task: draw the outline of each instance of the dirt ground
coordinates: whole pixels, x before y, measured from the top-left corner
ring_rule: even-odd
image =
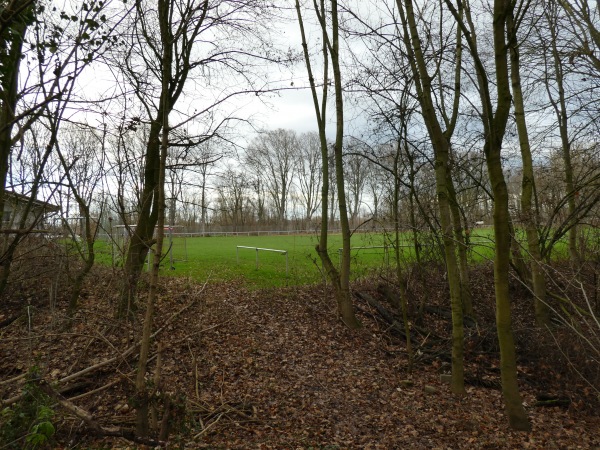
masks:
[[[509,430],[499,386],[499,362],[495,338],[491,271],[487,267],[472,284],[479,325],[467,328],[466,349],[467,396],[456,398],[440,376],[449,372],[450,324],[442,315],[427,313],[419,320],[414,370],[409,374],[404,343],[368,304],[356,299],[357,311],[363,326],[359,331],[349,331],[336,318],[332,295],[326,286],[312,286],[250,291],[241,283],[201,285],[187,279],[165,279],[157,307],[154,345],[148,378],[157,405],[159,426],[167,397],[172,428],[167,448],[280,449],[393,449],[524,448],[551,449],[600,448],[599,400],[583,379],[574,375],[567,363],[556,359],[555,340],[534,330],[525,292],[516,287],[513,291],[522,397],[534,429],[529,434]],[[117,277],[110,272],[98,270],[88,281],[82,302],[70,329],[65,328],[66,293],[50,305],[47,291],[25,290],[13,294],[0,310],[0,322],[20,313],[18,319],[0,329],[0,391],[4,402],[20,394],[28,370],[35,365],[43,378],[73,404],[92,414],[93,421],[104,427],[134,427],[135,405],[133,390],[136,362],[135,353],[125,354],[138,335],[140,324],[116,321],[113,316],[117,294]],[[122,438],[96,436],[81,419],[54,403],[55,448],[135,448],[139,445]],[[428,275],[416,277],[410,291],[413,315],[421,299],[427,299],[427,304],[447,308],[447,290],[442,272]],[[381,278],[356,283],[353,290],[367,293],[385,303],[375,289]],[[563,407],[536,407],[541,394],[568,400]],[[65,378],[95,364],[102,366],[70,380]],[[160,345],[160,377],[155,380],[158,346]],[[113,357],[112,364],[100,365]]]

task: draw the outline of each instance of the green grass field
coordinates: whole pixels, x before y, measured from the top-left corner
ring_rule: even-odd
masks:
[[[317,282],[322,279],[320,262],[314,248],[316,244],[316,237],[307,235],[286,235],[284,236],[226,236],[177,238],[173,240],[172,251],[174,262],[172,271],[170,254],[166,255],[161,266],[161,272],[168,276],[188,276],[198,280],[231,280],[239,277],[258,287],[308,284]],[[387,263],[384,248],[354,250],[352,269],[355,278]],[[384,240],[383,235],[373,234],[357,234],[352,240],[352,245],[358,247],[370,247],[383,246]],[[98,251],[97,259],[100,264],[112,265],[111,247],[107,242],[99,241],[97,245]],[[341,245],[340,235],[331,235],[330,240],[330,253],[334,262],[338,264],[338,249]],[[287,255],[276,252],[258,250],[258,270],[256,266],[257,253],[254,249],[236,248],[239,246],[264,248],[287,251]],[[115,264],[120,265],[120,252],[115,249]],[[165,250],[169,248],[168,238],[165,242]]]
[[[221,281],[243,279],[250,285],[258,288],[273,286],[300,285],[321,282],[323,278],[320,261],[315,250],[317,235],[262,235],[258,236],[226,236],[174,238],[172,248],[173,262],[171,266],[171,253],[166,252],[169,248],[169,238],[165,239],[165,256],[161,265],[161,273],[166,276],[186,276],[202,282],[206,280]],[[394,265],[393,247],[389,244],[394,236],[377,233],[357,233],[352,236],[351,278],[355,280]],[[472,231],[468,256],[471,263],[476,264],[493,259],[494,251],[493,230],[489,228],[480,228]],[[99,264],[121,266],[122,250],[106,241],[99,240],[96,244],[97,254],[96,260]],[[427,235],[422,235],[420,239],[422,244],[421,253],[423,261],[441,260],[441,254]],[[401,239],[401,261],[408,264],[415,262],[415,252],[411,242],[412,234],[404,232]],[[341,245],[341,235],[329,235],[329,251],[334,264],[339,264],[339,249]],[[568,258],[565,238],[554,247],[553,258]],[[258,269],[256,250],[244,248],[238,246],[286,251],[288,256],[277,252],[258,250]],[[526,237],[520,231],[517,239],[524,245]],[[383,248],[387,242],[387,251]]]
[[[263,235],[261,236],[226,236],[174,238],[172,247],[173,267],[171,270],[171,255],[167,253],[161,266],[161,272],[166,276],[185,276],[201,281],[208,279],[223,281],[241,278],[247,281],[250,286],[261,287],[310,284],[323,280],[320,261],[315,250],[317,235]],[[392,237],[377,233],[355,233],[352,238],[352,257],[351,264],[352,278],[356,279],[386,268],[394,259],[393,249],[389,244],[386,251],[383,247]],[[493,257],[492,229],[478,229],[472,236],[473,244],[469,253],[473,262],[482,261]],[[110,244],[101,240],[97,244],[98,253],[97,260],[100,264],[110,265],[114,263]],[[402,235],[401,248],[402,261],[408,263],[413,262],[416,256],[410,241],[411,235],[407,233]],[[329,251],[334,263],[339,264],[340,235],[329,235]],[[422,253],[426,260],[440,257],[431,252],[432,244],[424,243]],[[237,248],[239,246],[282,250],[287,252],[287,274],[286,270],[286,255],[280,253],[259,250],[257,267],[257,253],[255,249]],[[118,266],[121,262],[119,249],[115,248],[114,264]],[[168,237],[165,241],[166,249],[170,248]]]

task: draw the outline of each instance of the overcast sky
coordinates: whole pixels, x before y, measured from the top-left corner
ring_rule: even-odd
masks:
[[[318,130],[312,96],[308,83],[308,78],[304,60],[292,68],[283,70],[274,68],[273,72],[269,74],[272,78],[272,85],[284,88],[276,94],[267,96],[264,104],[258,101],[253,101],[249,108],[256,111],[257,127],[271,129],[281,128],[294,130],[300,133]],[[290,21],[286,23],[280,23],[273,26],[276,31],[272,34],[278,39],[278,46],[285,51],[286,47],[296,52],[302,52],[302,42],[295,11],[289,11]],[[319,31],[315,25],[311,23],[312,17],[305,17],[307,37],[310,46],[315,44]],[[313,71],[320,66],[317,60],[312,60]],[[316,72],[315,77],[320,77]]]
[[[251,93],[239,96],[218,107],[229,110],[229,114],[244,119],[249,119],[255,129],[290,129],[300,133],[318,130],[311,92],[309,88],[305,64],[302,60],[292,67],[273,66],[266,69],[265,86],[282,89],[259,97]],[[98,64],[93,66],[78,80],[83,97],[93,101],[98,96],[108,98],[120,94],[121,88],[115,80],[117,72]],[[184,118],[185,114],[192,114],[195,108],[202,109],[205,102],[208,106],[224,93],[223,89],[216,82],[213,93],[208,92],[201,80],[197,83],[189,79],[184,90],[187,99],[181,97],[176,106]],[[299,54],[302,52],[301,38],[295,10],[291,8],[287,12],[289,20],[270,24],[270,30],[278,48],[285,53],[288,49]],[[314,13],[304,10],[304,19],[309,47],[314,53],[312,61],[313,71],[318,82],[322,75],[320,68],[319,42],[321,35],[320,29],[315,23]],[[236,131],[239,135],[239,145],[243,146],[255,136],[252,126],[236,125]],[[330,90],[327,133],[332,139],[335,132],[333,94]],[[133,105],[135,96],[130,95],[131,100],[125,107],[125,114],[132,117],[140,114]],[[350,103],[346,103],[346,121],[357,116],[351,109]],[[88,117],[88,121],[101,123],[106,117],[94,115]],[[122,110],[123,106],[115,103],[113,107],[104,105],[109,111],[112,107]],[[110,119],[116,124],[121,119],[114,114]],[[171,118],[172,124],[179,122],[175,112]],[[238,89],[248,89],[242,84],[238,84]],[[348,125],[345,130],[357,129]],[[190,133],[194,126],[190,123]]]

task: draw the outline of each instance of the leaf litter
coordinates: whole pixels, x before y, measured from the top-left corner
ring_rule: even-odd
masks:
[[[534,429],[530,434],[509,430],[499,386],[498,356],[493,341],[493,303],[489,292],[475,290],[481,302],[481,320],[475,337],[467,338],[466,374],[467,396],[454,397],[440,375],[448,372],[449,340],[435,352],[418,357],[413,372],[408,374],[403,339],[393,335],[371,307],[362,305],[358,312],[363,328],[350,332],[336,318],[334,302],[330,289],[323,285],[257,290],[247,289],[242,282],[200,285],[185,278],[166,278],[163,282],[157,308],[155,329],[166,328],[155,338],[147,382],[151,385],[156,368],[158,343],[162,347],[159,383],[153,392],[166,393],[181,401],[185,415],[168,442],[174,448],[336,449],[561,448],[600,448],[600,420],[579,380],[568,378],[559,369],[554,377],[548,373],[548,361],[525,358],[519,362],[521,393]],[[115,274],[100,269],[87,284],[85,297],[69,329],[64,329],[66,299],[51,309],[42,293],[31,292],[29,312],[0,331],[0,387],[3,401],[19,396],[25,377],[18,378],[34,366],[72,402],[91,413],[99,423],[134,427],[135,405],[132,399],[136,364],[135,353],[116,358],[114,362],[64,384],[57,381],[126,352],[135,342],[141,324],[115,321],[113,314],[117,299]],[[57,448],[135,448],[125,439],[100,437],[88,433],[81,421],[62,411],[57,428]],[[567,408],[539,408],[534,405],[541,390],[558,391],[572,400]],[[427,295],[430,300],[444,306],[446,293],[441,275],[439,280],[429,280],[427,293],[413,288],[413,296]],[[432,334],[447,338],[449,330],[445,319],[428,314],[423,321]],[[377,296],[371,279],[353,286]],[[19,310],[23,306],[13,302],[3,315]],[[169,317],[187,305],[187,310],[168,324]]]

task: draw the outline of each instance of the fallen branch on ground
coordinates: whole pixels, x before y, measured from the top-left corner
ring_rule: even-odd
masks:
[[[4,321],[0,321],[0,328],[4,328],[8,326],[22,316],[22,313],[20,313],[16,315],[3,320]]]
[[[406,334],[403,325],[398,321],[396,319],[392,313],[390,312],[370,295],[369,294],[357,291],[355,294],[357,297],[376,309],[380,316],[389,324],[389,328],[403,337],[406,338]],[[415,337],[411,335],[410,338],[412,343],[417,344],[418,343]]]
[[[141,341],[139,341],[125,350],[125,351],[118,355],[88,367],[58,380],[57,383],[60,384],[72,381],[82,376],[114,363],[120,360],[124,360],[135,352],[136,349],[141,345]],[[161,327],[153,333],[150,337],[151,340],[160,334],[171,323],[183,313],[197,302],[200,294],[205,290],[206,282],[200,290],[189,303],[184,306],[169,317]],[[15,403],[23,398],[25,394],[21,394],[2,401],[2,406],[7,406]]]
[[[35,382],[43,392],[51,398],[58,402],[61,407],[70,413],[82,420],[86,425],[90,431],[97,435],[107,437],[118,437],[126,439],[137,444],[148,445],[155,447],[159,446],[163,447],[167,445],[163,442],[138,436],[131,430],[115,427],[105,428],[98,423],[89,412],[79,407],[65,398],[51,387],[44,379],[39,379]]]

